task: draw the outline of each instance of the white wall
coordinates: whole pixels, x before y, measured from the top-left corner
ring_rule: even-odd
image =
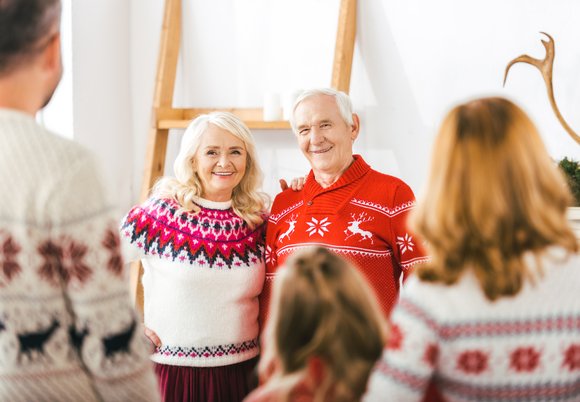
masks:
[[[455,102],[476,95],[500,94],[514,99],[526,109],[539,127],[552,156],[558,159],[566,155],[580,159],[580,147],[569,138],[557,121],[550,107],[540,72],[530,66],[520,64],[512,67],[506,88],[502,88],[503,73],[506,65],[510,60],[524,53],[540,58],[545,57],[539,31],[549,32],[556,40],[556,60],[554,68],[554,87],[561,110],[575,129],[580,133],[580,46],[577,40],[580,34],[577,18],[580,13],[580,3],[572,0],[560,0],[548,3],[539,0],[513,1],[490,0],[483,2],[444,0],[433,2],[419,0],[397,1],[364,0],[359,6],[361,20],[374,22],[360,25],[359,32],[360,53],[366,67],[373,91],[366,91],[363,101],[376,97],[376,116],[367,118],[367,127],[373,132],[379,132],[381,126],[385,128],[387,146],[393,148],[401,165],[402,175],[417,186],[423,182],[428,168],[421,156],[427,151],[443,113]],[[372,142],[379,138],[372,136]]]
[[[376,168],[399,175],[420,193],[426,176],[431,143],[442,115],[453,103],[475,95],[499,94],[517,100],[538,124],[553,157],[571,156],[580,159],[580,147],[568,138],[551,111],[539,72],[526,64],[513,67],[506,88],[502,88],[503,71],[508,61],[524,52],[541,59],[544,55],[539,31],[549,32],[556,40],[556,60],[554,68],[554,88],[562,112],[576,131],[580,131],[580,24],[580,1],[558,0],[548,3],[539,0],[511,1],[489,0],[485,2],[442,0],[435,2],[424,0],[359,0],[357,41],[350,93],[362,120],[362,132],[355,146]],[[175,103],[179,106],[260,106],[264,92],[329,85],[339,0],[185,0],[183,47],[180,62]],[[76,0],[73,7],[75,67],[75,131],[82,129],[82,141],[98,151],[112,175],[111,183],[123,208],[137,201],[147,138],[163,6],[163,0]],[[289,177],[305,173],[308,167],[297,150],[292,133],[283,131],[255,131],[268,192],[276,193],[278,177]],[[168,163],[174,158],[180,133],[171,135]]]
[[[61,36],[61,50],[64,69],[61,81],[49,104],[37,114],[37,120],[48,129],[66,138],[70,139],[74,139],[73,92],[72,51],[72,17],[71,12],[72,0],[62,0],[62,7],[61,26],[60,30]]]
[[[115,202],[124,210],[135,198],[132,191],[133,159],[132,151],[134,135],[131,110],[132,103],[129,78],[134,73],[129,71],[130,61],[130,47],[138,45],[129,42],[129,2],[125,0],[74,0],[72,5],[73,53],[72,67],[73,71],[73,85],[74,139],[94,151],[99,159],[108,187]]]
[[[146,147],[149,131],[153,98],[154,85],[157,63],[158,51],[163,13],[163,0],[128,0],[130,12],[129,25],[129,50],[128,57],[130,69],[128,80],[130,87],[130,117],[134,128],[131,134],[132,146],[126,153],[132,158],[130,181],[131,185],[132,204],[138,203],[139,199]]]

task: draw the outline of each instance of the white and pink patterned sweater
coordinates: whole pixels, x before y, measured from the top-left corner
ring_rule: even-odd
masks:
[[[50,133],[36,123],[33,117],[14,110],[0,109],[0,401],[159,401],[156,381],[148,354],[148,346],[129,297],[127,276],[123,269],[119,238],[112,209],[107,201],[91,156],[79,145]]]
[[[410,278],[402,292],[401,300],[393,312],[388,344],[370,379],[365,402],[386,401],[421,401],[429,380],[434,379],[446,402],[469,401],[519,401],[580,401],[580,254],[564,258],[565,253],[560,248],[551,248],[542,261],[543,275],[535,285],[527,282],[517,295],[490,302],[483,293],[473,273],[468,272],[453,286],[422,282],[415,277]]]
[[[152,356],[152,360],[162,364],[199,367],[211,367],[235,364],[255,357],[259,354],[258,337],[259,330],[258,321],[259,306],[258,298],[263,286],[265,273],[264,250],[265,223],[252,229],[231,209],[231,202],[214,202],[202,199],[195,200],[201,208],[199,213],[177,213],[178,205],[174,200],[151,198],[147,202],[133,208],[123,220],[121,234],[126,255],[133,260],[141,259],[143,264],[144,314],[145,325],[157,333],[162,343]]]

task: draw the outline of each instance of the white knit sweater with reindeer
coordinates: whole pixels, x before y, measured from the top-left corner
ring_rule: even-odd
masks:
[[[90,155],[78,145],[49,133],[37,124],[31,116],[12,110],[0,109],[0,401],[146,401],[159,399],[154,375],[148,358],[147,347],[138,319],[128,297],[128,286],[121,258],[117,230]]]

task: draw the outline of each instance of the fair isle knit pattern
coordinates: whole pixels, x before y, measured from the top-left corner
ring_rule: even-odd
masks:
[[[130,238],[130,242],[142,250],[143,255],[180,263],[199,265],[217,269],[247,266],[255,264],[262,259],[263,251],[262,229],[250,230],[245,222],[230,210],[204,209],[198,214],[177,214],[178,205],[174,200],[151,199],[147,204],[132,209],[122,226],[124,237]]]
[[[147,353],[147,345],[142,336],[142,328],[129,299],[127,276],[122,263],[119,237],[109,203],[107,202],[91,156],[78,145],[50,133],[38,125],[32,117],[16,111],[0,109],[0,401],[159,401],[155,377]]]
[[[423,262],[426,258],[418,241],[407,229],[406,220],[415,203],[414,196],[410,188],[401,180],[372,170],[358,154],[353,163],[333,185],[325,189],[316,182],[312,170],[307,178],[302,191],[287,190],[279,194],[274,202],[269,220],[266,247],[266,283],[261,299],[263,321],[267,318],[267,308],[277,269],[293,252],[312,246],[323,246],[352,261],[371,285],[385,314],[389,313],[397,298],[399,286],[399,279],[407,275],[413,265]]]
[[[562,249],[552,248],[542,260],[543,274],[535,285],[528,283],[515,297],[503,297],[493,303],[486,299],[473,273],[467,272],[455,285],[430,284],[411,277],[401,294],[401,300],[393,312],[388,344],[371,377],[365,401],[421,401],[429,381],[433,379],[447,402],[580,401],[580,298],[577,293],[580,286],[580,255],[565,257]]]
[[[123,220],[121,233],[126,254],[132,260],[141,259],[144,267],[143,284],[145,325],[155,331],[161,340],[162,346],[156,350],[152,358],[157,363],[182,366],[211,367],[235,364],[255,357],[259,353],[258,334],[258,296],[262,289],[264,278],[264,247],[265,223],[252,229],[231,209],[231,201],[217,202],[201,199],[195,200],[201,209],[198,213],[186,212],[178,213],[179,206],[174,200],[151,198],[142,205],[134,207]]]

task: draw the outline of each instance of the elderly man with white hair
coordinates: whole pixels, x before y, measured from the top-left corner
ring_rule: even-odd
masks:
[[[351,260],[369,282],[385,315],[389,314],[397,299],[400,283],[408,274],[412,266],[426,260],[424,253],[414,235],[408,231],[406,224],[407,215],[415,204],[414,194],[408,185],[399,179],[373,170],[360,155],[353,155],[353,144],[359,134],[360,124],[359,118],[353,111],[349,96],[342,92],[331,89],[314,89],[303,92],[296,100],[291,118],[291,124],[300,148],[312,167],[300,191],[287,189],[276,196],[268,223],[266,246],[266,283],[261,299],[261,321],[267,320],[270,292],[277,270],[294,251],[313,245],[325,247]]]

